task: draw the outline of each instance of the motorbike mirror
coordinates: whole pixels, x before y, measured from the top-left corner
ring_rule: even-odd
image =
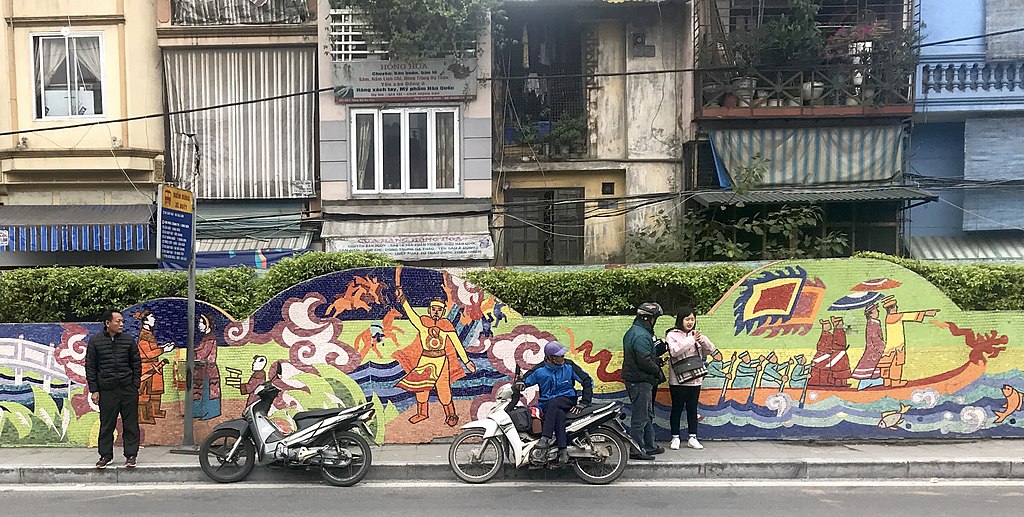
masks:
[[[514,380],[518,380],[520,378],[521,374],[521,368],[517,362],[515,369],[514,376]]]

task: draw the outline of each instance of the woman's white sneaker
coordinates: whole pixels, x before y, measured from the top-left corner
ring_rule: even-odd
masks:
[[[677,450],[680,448],[681,442],[680,438],[677,436],[672,439],[669,448],[673,450]]]
[[[691,436],[688,441],[687,444],[688,447],[693,449],[697,449],[699,450],[704,448],[699,442],[695,436]]]

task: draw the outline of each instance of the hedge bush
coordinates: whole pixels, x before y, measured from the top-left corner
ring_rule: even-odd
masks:
[[[546,273],[534,273],[509,270],[493,270],[471,271],[464,275],[466,279],[492,293],[524,315],[567,316],[624,315],[633,314],[637,305],[644,301],[658,301],[669,313],[684,305],[691,305],[699,312],[707,312],[731,286],[751,270],[737,265],[715,265],[704,267],[657,267],[637,269],[609,269]]]
[[[165,297],[183,297],[187,295],[187,274],[180,272],[162,272],[138,274],[123,270],[100,267],[49,267],[17,269],[0,274],[0,322],[23,323],[65,321],[97,321],[105,309],[128,307],[142,301]],[[331,272],[360,267],[393,266],[397,263],[385,255],[366,253],[333,253],[312,252],[284,260],[273,266],[262,279],[252,268],[241,267],[217,269],[197,274],[197,298],[220,307],[236,318],[242,318],[250,314],[280,291],[302,281]]]
[[[552,273],[540,273],[501,269],[468,271],[464,277],[490,292],[526,316],[587,316],[632,314],[639,301],[655,300],[671,312],[683,305],[692,305],[699,312],[707,312],[749,269],[738,265],[716,265],[703,267],[665,267],[584,270]],[[13,270],[0,274],[0,322],[96,321],[107,307],[127,307],[145,300],[186,295],[187,279],[183,272],[136,274],[127,271],[97,267],[63,268],[54,267]],[[246,317],[282,290],[310,278],[336,271],[362,267],[390,267],[398,264],[384,255],[365,253],[329,253],[313,252],[279,262],[261,278],[254,270],[243,267],[212,270],[197,275],[197,297],[224,309],[237,318]],[[885,260],[916,272],[935,285],[964,310],[1024,310],[1024,266],[1004,265],[950,265],[918,261],[874,253],[861,253],[856,256]]]

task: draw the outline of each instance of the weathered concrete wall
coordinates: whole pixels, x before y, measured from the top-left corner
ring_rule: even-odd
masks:
[[[709,313],[698,317],[698,327],[721,351],[708,357],[709,372],[701,394],[701,437],[728,439],[848,439],[1024,437],[1021,415],[1024,314],[1017,312],[963,312],[923,278],[894,264],[866,259],[777,262],[758,269],[736,285]],[[378,405],[375,429],[379,441],[416,443],[449,436],[490,407],[495,391],[508,381],[516,365],[526,368],[540,361],[543,344],[556,338],[570,347],[569,357],[585,368],[596,381],[596,400],[625,399],[620,376],[622,335],[633,321],[630,317],[524,318],[482,290],[438,270],[378,268],[333,273],[289,288],[245,320],[237,320],[204,303],[196,311],[210,320],[211,332],[200,332],[200,357],[210,366],[198,376],[193,397],[199,439],[216,423],[240,415],[252,384],[270,376],[284,390],[272,416],[286,430],[295,411],[369,399]],[[99,420],[83,386],[85,339],[99,324],[56,323],[31,325],[0,323],[0,445],[94,445]],[[163,371],[145,382],[151,396],[142,406],[144,444],[172,444],[180,442],[185,387],[175,366],[183,355],[185,300],[163,298],[125,309],[128,332],[144,337],[140,346],[153,353],[152,372]],[[420,357],[425,343],[444,338],[447,376],[434,373]],[[667,436],[669,395],[663,385],[655,404],[659,437]],[[445,305],[443,318],[431,319],[426,309],[433,299]],[[416,382],[429,390],[425,408],[417,404]],[[672,322],[664,316],[655,328],[661,337]],[[399,303],[395,286],[400,285],[410,304]],[[152,317],[146,331],[139,330],[149,311]]]

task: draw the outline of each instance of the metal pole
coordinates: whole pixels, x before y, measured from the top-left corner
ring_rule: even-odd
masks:
[[[196,149],[196,156],[193,180],[190,190],[192,194],[192,211],[191,244],[188,273],[187,302],[187,332],[186,355],[185,390],[183,397],[183,433],[182,444],[180,448],[170,450],[175,453],[197,453],[198,449],[195,444],[194,435],[194,416],[193,411],[194,397],[195,335],[196,265],[196,241],[197,207],[195,191],[195,186],[200,170],[201,151],[193,133],[184,135],[189,137]]]

